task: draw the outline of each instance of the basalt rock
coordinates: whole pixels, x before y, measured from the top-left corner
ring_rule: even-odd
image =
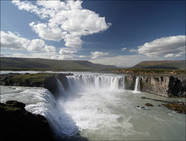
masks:
[[[136,76],[132,75],[127,75],[125,78],[125,89],[134,90],[135,84],[135,82]]]
[[[44,117],[40,115],[36,115],[29,112],[24,109],[25,104],[15,101],[9,101],[5,103],[7,104],[0,103],[0,121],[1,133],[1,137],[0,137],[2,141],[17,140],[49,140],[54,141],[56,140],[51,130],[50,129],[48,122]]]
[[[138,77],[140,78],[139,79],[140,91],[155,94],[160,96],[169,97],[185,97],[186,95],[186,76],[182,75],[183,76],[177,76],[159,75],[142,75]],[[135,75],[126,75],[125,78],[125,83],[126,89],[133,90],[134,90],[135,81],[136,77]]]
[[[29,74],[30,73],[22,74],[15,74],[11,73],[13,74],[1,74],[0,77],[0,85],[16,86],[20,86],[37,87],[42,87],[46,88],[52,93],[56,96],[56,95],[59,91],[58,87],[58,83],[57,80],[59,80],[63,85],[65,89],[68,89],[68,84],[67,77],[65,76],[70,75],[74,75],[70,73],[66,74],[49,73],[45,73]]]
[[[173,96],[180,96],[184,95],[185,97],[186,93],[186,79],[184,80],[178,79],[180,78],[176,78],[172,76],[171,75],[170,79],[168,87],[169,87],[168,92],[169,95],[173,94]]]

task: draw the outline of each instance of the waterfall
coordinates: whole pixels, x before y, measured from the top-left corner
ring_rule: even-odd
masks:
[[[56,79],[57,83],[57,93],[58,97],[54,97],[47,89],[45,93],[42,92],[40,96],[39,97],[44,101],[37,104],[34,104],[27,106],[27,109],[32,112],[37,114],[41,113],[46,117],[55,133],[57,137],[61,137],[65,135],[69,136],[74,135],[79,132],[79,129],[77,125],[69,114],[66,110],[67,107],[70,108],[70,106],[74,106],[73,104],[71,105],[65,106],[67,101],[71,101],[71,98],[81,98],[81,95],[77,95],[78,91],[79,92],[85,91],[87,96],[90,92],[101,92],[97,94],[99,95],[103,94],[105,91],[109,91],[124,90],[125,88],[125,76],[123,75],[108,74],[90,73],[80,74],[82,73],[74,73],[74,75],[67,76],[68,89],[66,90],[63,85],[59,79]],[[80,112],[75,110],[74,110],[73,113]],[[109,98],[110,94],[106,94]],[[82,106],[80,105],[82,104],[78,105],[76,106]],[[79,116],[78,114],[74,114],[78,116]],[[80,120],[82,119],[77,119]]]
[[[136,93],[140,92],[139,88],[140,89],[139,77],[136,77],[135,84],[134,92]]]
[[[55,79],[57,80],[57,90],[58,88],[57,92],[58,90],[58,95],[61,96],[65,96],[65,90],[63,85],[59,79]]]
[[[89,73],[91,74],[75,74],[71,76],[67,76],[68,80],[69,86],[70,89],[74,88],[79,89],[83,89],[87,88],[92,89],[90,88],[97,89],[110,89],[114,90],[125,89],[125,77],[124,75],[120,75],[102,74],[93,74]]]

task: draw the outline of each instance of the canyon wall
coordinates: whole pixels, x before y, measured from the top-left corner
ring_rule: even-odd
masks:
[[[69,88],[68,87],[67,75],[73,75],[70,73],[65,73],[67,74],[60,73],[62,74],[52,73],[47,73],[29,74],[30,73],[22,74],[14,73],[16,74],[11,73],[13,74],[0,74],[0,85],[11,86],[19,86],[36,87],[42,87],[47,88],[50,92],[56,96],[58,95],[60,90],[59,91],[58,84],[58,80],[63,84],[64,88],[65,89]]]
[[[184,75],[178,76],[154,75],[140,75],[142,76],[138,76],[139,77],[140,91],[154,94],[166,97],[179,97],[186,96],[186,76]],[[126,75],[125,80],[125,85],[126,89],[134,90],[135,80],[137,76],[130,74],[131,75]]]

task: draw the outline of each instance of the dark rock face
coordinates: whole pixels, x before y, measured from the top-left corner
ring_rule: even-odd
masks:
[[[46,88],[52,93],[55,95],[58,93],[58,86],[57,88],[58,84],[57,86],[57,81],[55,77],[51,76],[53,77],[46,78],[44,81],[44,88]]]
[[[49,125],[47,121],[43,116],[39,115],[35,115],[28,112],[24,109],[25,104],[15,101],[9,101],[5,103],[7,104],[0,103],[0,121],[1,133],[1,137],[0,137],[2,141],[17,140],[49,140],[54,141],[55,139],[50,129]]]
[[[127,75],[125,78],[125,89],[134,90],[135,84],[135,82],[136,76],[132,75]]]
[[[8,106],[20,108],[20,109],[24,109],[25,106],[27,106],[23,103],[15,101],[7,101],[6,103]]]
[[[170,79],[168,87],[169,87],[168,92],[169,95],[173,94],[171,95],[176,96],[183,96],[184,95],[185,97],[186,93],[186,80],[184,80],[182,81],[177,78],[175,78],[172,76],[170,76]]]

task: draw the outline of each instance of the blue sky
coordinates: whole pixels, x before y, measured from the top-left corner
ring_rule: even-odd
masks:
[[[148,60],[173,60],[184,59],[185,53],[185,2],[181,0],[169,1],[150,0],[148,1],[127,1],[109,0],[95,1],[91,0],[81,1],[56,1],[51,2],[23,1],[1,1],[1,56],[20,57],[45,58],[50,59],[71,59],[88,60],[97,63],[115,65],[125,67],[131,66],[141,61]]]

